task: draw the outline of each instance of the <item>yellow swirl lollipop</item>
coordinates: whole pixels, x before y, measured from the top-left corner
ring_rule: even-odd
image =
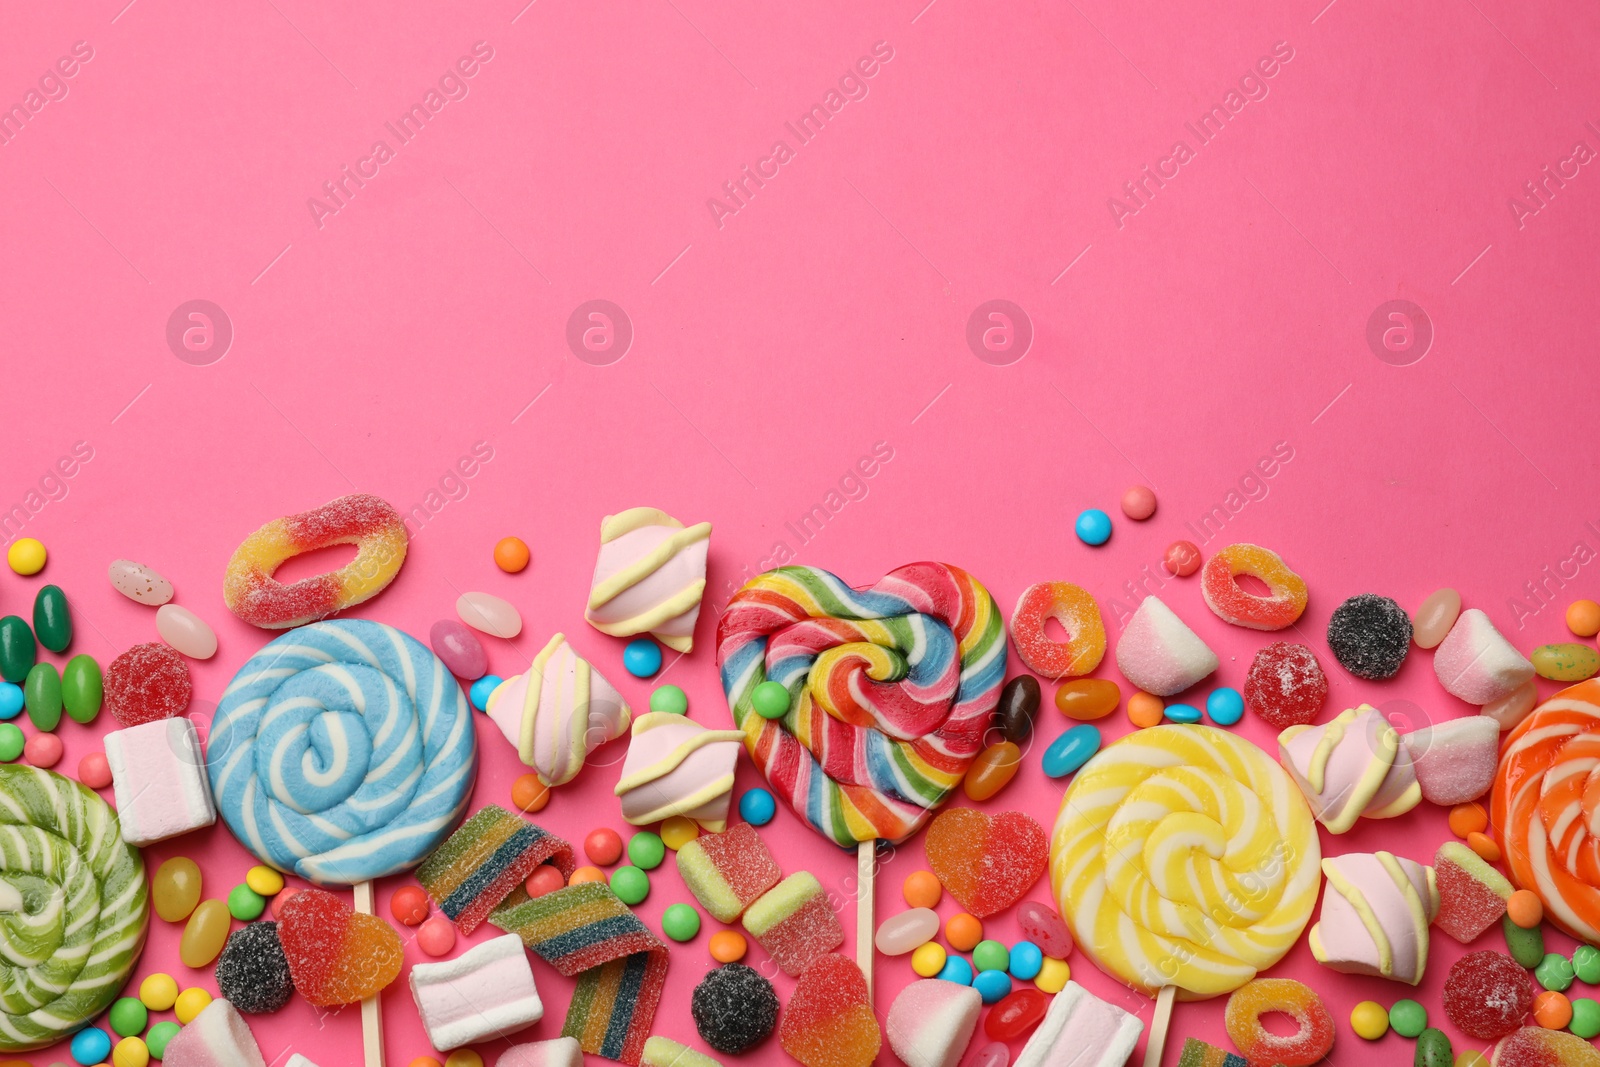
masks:
[[[1105,748],[1080,770],[1064,798],[1051,842],[1051,881],[1073,935],[1099,968],[1152,997],[1170,986],[1181,1000],[1205,999],[1235,990],[1281,959],[1297,941],[1313,911],[1320,883],[1320,850],[1314,821],[1299,788],[1270,756],[1235,735],[1205,725],[1163,725],[1137,732]]]

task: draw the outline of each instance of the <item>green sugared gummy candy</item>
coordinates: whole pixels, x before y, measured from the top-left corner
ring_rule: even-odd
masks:
[[[1564,992],[1573,984],[1575,974],[1572,962],[1558,953],[1547,953],[1535,969],[1534,976],[1544,990]]]
[[[1389,1013],[1391,1029],[1405,1037],[1416,1038],[1427,1028],[1428,1012],[1418,1001],[1403,998],[1392,1006]]]
[[[1502,930],[1509,953],[1517,963],[1526,968],[1532,969],[1538,967],[1545,957],[1545,949],[1541,926],[1536,926],[1525,929],[1516,925],[1508,914],[1502,917]]]
[[[1580,945],[1573,951],[1572,962],[1577,979],[1587,984],[1600,984],[1600,949],[1590,945]]]

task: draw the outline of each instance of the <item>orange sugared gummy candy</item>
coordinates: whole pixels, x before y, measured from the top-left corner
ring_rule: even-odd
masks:
[[[859,967],[849,958],[829,953],[814,960],[801,975],[779,1025],[779,1039],[783,1050],[806,1067],[870,1067],[881,1048],[882,1034],[867,992],[865,979]]]
[[[305,889],[295,895],[284,907],[279,921],[279,936],[296,990],[316,1007],[352,1004],[377,994],[399,976],[403,960],[403,944],[394,928],[377,916],[356,914],[348,903],[331,893],[317,889]]]

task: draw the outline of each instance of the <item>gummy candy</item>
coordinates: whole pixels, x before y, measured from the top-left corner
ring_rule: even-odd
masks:
[[[1532,1005],[1533,993],[1529,973],[1505,953],[1477,950],[1458,959],[1448,973],[1442,991],[1443,1006],[1448,1017],[1462,1032],[1481,1040],[1493,1040],[1502,1037],[1521,1026]]]
[[[1024,987],[1008,994],[992,1008],[985,1021],[985,1032],[991,1039],[1009,1041],[1032,1029],[1044,1017],[1048,1004],[1047,996],[1037,989]]]
[[[1497,871],[1486,863],[1467,846],[1459,842],[1447,842],[1438,849],[1434,863],[1440,906],[1435,922],[1440,929],[1460,943],[1469,944],[1505,915],[1507,901],[1513,892],[1511,884]]]
[[[734,963],[712,969],[694,990],[691,1001],[691,1013],[700,1036],[710,1047],[720,1052],[738,1054],[755,1047],[768,1038],[777,1025],[779,1002],[771,983],[757,971],[743,964]]]
[[[1035,583],[1022,593],[1010,620],[1010,636],[1018,655],[1033,671],[1053,679],[1081,676],[1094,672],[1106,651],[1106,633],[1098,606],[1093,596],[1081,587],[1065,581]],[[1057,622],[1068,635],[1065,642],[1056,640],[1047,633],[1044,625],[1050,620]]]
[[[1202,594],[1207,604],[1219,618],[1234,625],[1260,630],[1275,631],[1293,625],[1304,611],[1307,603],[1307,589],[1304,580],[1287,566],[1277,553],[1257,545],[1241,543],[1227,546],[1216,553],[1205,563],[1201,575]],[[1246,591],[1234,580],[1240,575],[1251,575],[1268,586],[1271,595],[1263,597]]]
[[[1241,1057],[1195,1038],[1187,1038],[1176,1067],[1248,1067],[1247,1061]]]
[[[1395,676],[1409,651],[1412,635],[1411,621],[1402,608],[1391,598],[1369,593],[1352,596],[1335,608],[1328,623],[1327,640],[1336,659],[1351,675],[1370,680],[1382,680]]]
[[[732,923],[757,899],[781,880],[782,874],[764,842],[749,823],[737,823],[722,833],[702,836],[683,845],[677,852],[677,866],[685,885],[700,903],[716,918],[725,923]]]
[[[168,922],[180,922],[186,919],[199,903],[202,886],[202,877],[198,864],[186,857],[174,857],[163,862],[157,870],[152,882],[151,891],[152,902],[159,917]]]
[[[217,999],[212,1001],[164,1045],[162,1062],[165,1067],[266,1067],[264,1058],[247,1023],[227,999]]]
[[[1333,1047],[1335,1032],[1332,1018],[1319,996],[1306,985],[1291,979],[1258,979],[1246,983],[1230,996],[1225,1011],[1225,1026],[1229,1036],[1252,1067],[1308,1067],[1321,1061]],[[1278,1011],[1289,1016],[1298,1024],[1299,1030],[1291,1035],[1280,1035],[1267,1030],[1260,1022],[1261,1015]]]
[[[975,1029],[982,1004],[980,995],[973,988],[935,979],[924,979],[907,985],[894,999],[884,1024],[890,1046],[899,1060],[910,1067],[956,1067]],[[1043,995],[1033,991],[1040,998],[1039,1016],[1043,1014]]]
[[[441,910],[467,933],[471,933],[496,906],[548,859],[565,875],[571,875],[575,865],[570,844],[496,805],[486,805],[472,816],[418,868],[417,877]]]
[[[1043,874],[1048,861],[1048,839],[1038,822],[1022,812],[1003,812],[993,816],[972,809],[955,808],[938,815],[928,829],[925,845],[929,866],[945,888],[973,915],[982,918],[1004,911],[1026,894]]]
[[[1116,648],[1116,662],[1123,675],[1139,689],[1156,696],[1171,696],[1194,685],[1217,669],[1219,661],[1209,646],[1156,596],[1147,596],[1139,605],[1123,631]]]
[[[332,893],[312,888],[300,891],[281,909],[278,933],[296,990],[315,1006],[334,1006],[354,1003],[378,993],[399,975],[404,950],[398,934],[386,921],[374,916],[356,914],[350,904]]]
[[[1507,697],[1534,677],[1534,665],[1512,646],[1481,609],[1469,608],[1462,613],[1434,654],[1433,665],[1440,684],[1450,693],[1468,703],[1481,706]]]
[[[1500,732],[1498,723],[1484,715],[1473,715],[1439,723],[1402,735],[1402,740],[1411,755],[1423,797],[1431,803],[1450,806],[1475,800],[1489,791],[1498,764]]]
[[[711,1058],[667,1038],[654,1035],[645,1042],[640,1067],[722,1067],[719,1063]],[[506,1067],[502,1060],[496,1067]],[[581,1067],[581,1063],[573,1066]]]
[[[882,1034],[871,1005],[864,976],[853,961],[836,953],[817,957],[801,975],[779,1025],[779,1040],[784,1050],[805,1067],[869,1067],[881,1048]]]
[[[1497,1067],[1600,1067],[1600,1052],[1591,1043],[1571,1034],[1535,1026],[1529,1026],[1518,1029],[1500,1041],[1494,1050],[1492,1062]]]
[[[1020,768],[1022,753],[1018,745],[1010,741],[1001,741],[987,747],[981,752],[968,769],[963,781],[963,790],[969,799],[980,802],[991,798],[1008,784]]]
[[[252,922],[230,934],[216,966],[215,975],[220,996],[231,1002],[240,1012],[250,1014],[275,1012],[287,1004],[294,990],[289,968],[275,921]]]
[[[175,650],[162,643],[147,643],[134,646],[115,658],[107,668],[103,681],[105,707],[125,727],[181,715],[187,710],[192,696],[192,682],[186,662]]]
[[[1257,716],[1280,730],[1313,722],[1320,713],[1328,694],[1328,681],[1314,652],[1306,645],[1274,641],[1259,651],[1252,662],[1243,689],[1244,699]]]
[[[769,954],[786,974],[798,977],[810,963],[843,943],[843,932],[837,917],[820,883],[810,872],[800,872],[785,879],[762,896],[749,907],[743,918],[743,926]]]

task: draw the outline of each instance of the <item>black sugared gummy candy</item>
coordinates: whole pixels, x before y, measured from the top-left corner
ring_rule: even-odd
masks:
[[[711,970],[692,993],[691,1013],[701,1038],[714,1050],[729,1054],[740,1054],[766,1040],[776,1027],[779,1009],[779,1001],[771,983],[757,971],[744,964],[732,963]]]
[[[216,965],[215,976],[220,996],[230,1001],[240,1013],[261,1014],[274,1012],[285,1006],[294,992],[288,963],[278,935],[276,922],[258,920],[230,934]]]
[[[1412,637],[1412,625],[1407,613],[1392,598],[1368,593],[1350,597],[1334,610],[1328,624],[1327,639],[1335,658],[1351,674],[1371,681],[1392,678],[1400,669],[1408,652]]]

